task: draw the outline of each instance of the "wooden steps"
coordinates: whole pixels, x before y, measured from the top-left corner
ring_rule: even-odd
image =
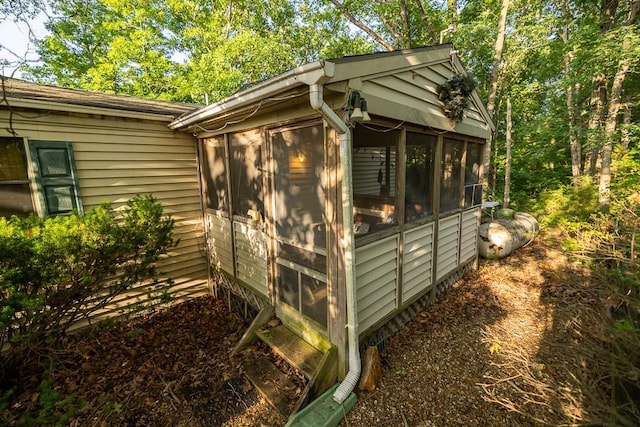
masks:
[[[245,374],[250,381],[273,407],[283,416],[288,417],[291,412],[298,393],[296,385],[266,357],[262,356],[252,363],[245,366]]]
[[[324,392],[337,381],[337,349],[329,344],[326,351],[319,350],[307,342],[285,325],[269,320],[273,311],[266,310],[258,315],[231,354],[240,358],[244,373],[251,383],[280,414],[288,418]],[[257,345],[256,341],[263,342],[266,346]]]
[[[282,324],[270,329],[257,331],[257,335],[260,339],[271,347],[274,352],[284,359],[291,365],[303,373],[307,379],[311,379],[314,375],[323,357],[323,353],[318,350],[309,344]]]

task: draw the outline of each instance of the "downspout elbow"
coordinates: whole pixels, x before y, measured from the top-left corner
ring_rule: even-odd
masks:
[[[349,132],[349,128],[343,120],[324,102],[323,95],[323,89],[322,85],[316,84],[312,84],[310,87],[310,104],[312,108],[319,111],[328,124],[340,134],[345,134]]]

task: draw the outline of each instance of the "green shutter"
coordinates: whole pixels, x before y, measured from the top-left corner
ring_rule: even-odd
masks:
[[[72,144],[65,142],[30,141],[30,148],[32,165],[38,188],[39,196],[44,216],[69,215],[74,208],[82,214],[82,208],[79,197],[78,182],[73,155]]]

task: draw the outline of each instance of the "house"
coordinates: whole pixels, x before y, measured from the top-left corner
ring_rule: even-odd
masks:
[[[193,110],[194,106],[46,86],[3,77],[1,82],[0,121],[0,216],[36,214],[41,216],[64,215],[74,209],[85,211],[107,200],[118,207],[137,194],[154,194],[175,220],[174,236],[181,241],[158,266],[165,276],[173,280],[172,293],[178,301],[208,293],[208,275],[205,257],[195,142],[192,135],[169,129],[167,125],[182,114]],[[90,321],[95,321],[124,312],[145,297],[148,288],[142,283],[100,312]]]
[[[461,121],[449,119],[438,96],[438,86],[465,72],[452,44],[313,62],[241,91],[226,99],[181,116],[169,125],[171,129],[197,135],[207,252],[216,293],[261,311],[237,348],[238,352],[264,333],[264,325],[273,313],[283,324],[269,331],[265,341],[288,343],[279,353],[293,364],[291,333],[321,352],[314,360],[324,366],[309,372],[309,396],[316,395],[338,380],[343,381],[333,398],[340,403],[356,384],[360,369],[359,346],[377,345],[477,262],[481,196],[482,152],[495,127],[476,92],[472,93]]]

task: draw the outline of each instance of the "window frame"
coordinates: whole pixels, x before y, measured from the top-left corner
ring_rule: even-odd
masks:
[[[26,216],[32,214],[38,215],[39,211],[39,208],[36,195],[34,189],[34,185],[30,168],[30,156],[28,143],[26,138],[17,136],[11,136],[7,135],[5,136],[1,136],[0,139],[9,139],[15,142],[19,141],[22,147],[22,153],[25,169],[26,179],[12,180],[0,180],[0,185],[5,186],[19,186],[28,185],[31,204],[31,209],[22,213]]]

